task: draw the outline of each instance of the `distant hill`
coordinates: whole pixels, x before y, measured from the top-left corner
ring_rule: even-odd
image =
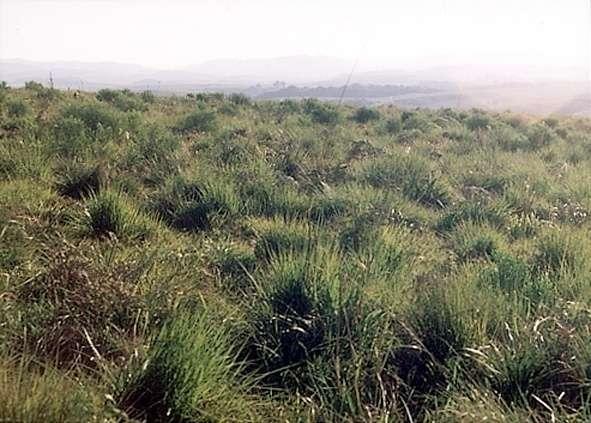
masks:
[[[63,89],[80,89],[94,91],[104,88],[128,88],[135,91],[150,90],[160,94],[182,94],[201,91],[241,92],[253,97],[266,99],[315,97],[329,100],[340,98],[345,84],[350,83],[344,94],[344,101],[366,104],[390,103],[405,107],[453,107],[466,108],[477,107],[494,110],[511,110],[542,114],[555,113],[572,115],[591,116],[591,87],[587,69],[553,69],[470,65],[368,70],[361,67],[354,68],[351,61],[329,57],[293,56],[264,59],[221,59],[179,69],[160,70],[138,65],[115,63],[49,62],[45,63],[19,60],[0,60],[0,79],[14,86],[22,86],[26,81],[35,80],[47,84],[51,73],[55,87]]]

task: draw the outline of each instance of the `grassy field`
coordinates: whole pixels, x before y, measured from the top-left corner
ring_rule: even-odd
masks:
[[[481,111],[372,109],[338,106],[313,101],[254,102],[241,95],[198,94],[176,99],[106,89],[96,94],[55,91],[30,82],[25,89],[0,88],[0,421],[37,422],[129,421],[428,422],[582,422],[591,420],[591,120],[568,118],[539,118]]]

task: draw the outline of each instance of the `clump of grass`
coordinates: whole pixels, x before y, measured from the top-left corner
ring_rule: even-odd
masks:
[[[21,118],[26,116],[30,112],[30,108],[24,100],[20,99],[15,99],[8,102],[7,101],[6,108],[9,116],[13,118]]]
[[[53,138],[52,143],[54,148],[57,153],[70,157],[80,153],[84,148],[90,144],[90,139],[87,126],[84,121],[77,117],[67,115],[58,117],[55,122],[53,128]]]
[[[143,214],[136,208],[132,206],[127,198],[121,193],[114,191],[103,191],[90,197],[86,205],[84,216],[81,220],[81,225],[88,234],[99,238],[106,237],[126,238],[135,239],[145,239],[153,232],[153,225],[149,217]]]
[[[421,415],[437,398],[451,382],[464,349],[470,346],[474,335],[468,320],[463,314],[458,302],[450,295],[445,293],[443,287],[432,287],[430,291],[418,295],[409,316],[410,322],[404,325],[400,335],[403,345],[395,345],[388,358],[386,365],[395,375],[401,393],[405,399],[407,410],[415,415]]]
[[[492,203],[480,201],[466,201],[458,204],[442,216],[440,218],[436,226],[439,231],[449,231],[453,229],[461,223],[473,223],[488,224],[493,227],[499,227],[504,224],[508,216],[508,211],[506,207],[503,203]]]
[[[13,422],[66,421],[88,421],[108,418],[109,414],[103,405],[98,393],[88,387],[89,381],[85,380],[84,386],[78,379],[75,374],[63,373],[49,367],[40,367],[27,359],[13,360],[2,358],[0,362],[0,415],[0,420]]]
[[[174,177],[168,181],[150,201],[149,208],[156,212],[166,222],[177,229],[189,231],[197,231],[209,229],[216,219],[224,220],[237,214],[241,206],[240,202],[231,184],[224,180],[203,179],[197,178]]]
[[[488,115],[480,113],[475,113],[466,119],[465,123],[468,128],[473,131],[477,130],[481,130],[486,129],[491,127],[492,121]]]
[[[102,254],[84,240],[73,245],[64,240],[60,244],[45,246],[42,252],[41,272],[16,291],[16,296],[25,307],[22,311],[25,323],[36,330],[29,330],[24,340],[25,347],[34,351],[38,357],[48,359],[61,366],[70,366],[77,363],[82,363],[88,367],[96,367],[96,352],[106,357],[116,354],[115,341],[116,335],[124,332],[130,325],[139,309],[140,301],[138,296],[129,280],[130,275],[125,268],[110,269],[92,261],[102,258]],[[15,348],[21,346],[10,344]]]
[[[246,354],[252,365],[265,375],[267,383],[284,387],[291,390],[306,386],[305,382],[311,376],[307,374],[307,367],[314,358],[325,353],[324,349],[328,341],[345,335],[348,328],[356,328],[355,323],[359,318],[360,296],[359,285],[345,279],[338,266],[338,251],[327,247],[321,247],[307,252],[288,253],[277,257],[270,264],[269,269],[256,275],[257,299],[253,304],[249,312],[250,332],[247,342]]]
[[[254,272],[257,264],[257,260],[252,248],[245,245],[233,242],[221,242],[213,245],[208,251],[211,262],[214,268],[220,275],[223,281],[224,286],[231,291],[245,288],[251,283],[250,278]]]
[[[581,253],[585,250],[585,244],[575,236],[571,234],[553,230],[543,236],[538,240],[532,260],[534,269],[539,273],[554,276],[566,273],[580,272],[584,270],[584,260]]]
[[[367,182],[376,187],[380,187],[395,190],[399,190],[408,198],[428,206],[440,207],[444,207],[451,202],[451,194],[445,183],[431,170],[426,162],[419,157],[413,156],[391,156],[372,161],[364,170],[363,177]]]
[[[461,261],[465,261],[479,259],[489,260],[503,247],[504,241],[501,235],[492,228],[485,226],[469,224],[465,224],[458,227],[451,236],[452,249]]]
[[[254,254],[259,258],[269,259],[275,256],[293,251],[304,251],[310,246],[313,239],[313,235],[312,228],[306,223],[294,220],[287,220],[280,218],[275,218],[271,219],[261,219],[253,221],[251,225],[251,229],[256,240]]]
[[[550,406],[562,402],[569,408],[578,409],[586,404],[588,392],[581,386],[587,378],[585,370],[573,364],[572,357],[579,354],[575,346],[580,340],[568,340],[548,328],[564,324],[550,318],[537,320],[533,325],[523,329],[507,326],[508,338],[503,344],[495,345],[486,357],[486,363],[489,367],[490,385],[494,392],[508,404],[525,406],[543,415],[556,413]]]
[[[146,109],[145,102],[138,96],[129,90],[126,89],[122,90],[102,89],[97,92],[96,96],[97,100],[106,102],[111,104],[121,111],[127,112],[137,110],[142,111]]]
[[[233,93],[228,97],[229,101],[237,105],[244,106],[252,104],[250,98],[246,95],[241,93]]]
[[[345,214],[350,206],[349,202],[345,199],[335,195],[319,194],[311,198],[311,204],[308,211],[308,217],[315,222],[329,222]]]
[[[98,194],[105,185],[106,181],[106,173],[101,165],[96,165],[77,162],[65,165],[63,169],[59,172],[58,180],[56,186],[58,193],[64,196],[76,199],[80,199],[88,197],[94,194]]]
[[[155,337],[148,349],[145,361],[132,369],[130,375],[121,383],[116,395],[119,406],[132,418],[154,421],[168,420],[181,421],[214,421],[223,419],[230,415],[239,420],[250,420],[256,416],[256,403],[248,393],[252,382],[240,375],[242,366],[236,360],[236,352],[228,325],[215,321],[206,310],[195,312],[183,312],[167,322]]]

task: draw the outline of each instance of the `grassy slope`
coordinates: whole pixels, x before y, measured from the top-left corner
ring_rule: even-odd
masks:
[[[539,119],[474,111],[403,111],[384,106],[378,112],[306,102],[252,102],[241,96],[200,95],[190,98],[159,98],[122,92],[74,95],[29,84],[28,89],[0,89],[0,394],[0,420],[37,421],[137,420],[208,421],[503,421],[589,421],[591,261],[591,121],[571,119]]]

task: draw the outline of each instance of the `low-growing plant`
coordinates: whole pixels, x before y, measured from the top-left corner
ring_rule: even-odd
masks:
[[[88,164],[77,162],[71,164],[67,164],[60,170],[56,187],[59,194],[76,199],[86,198],[99,193],[106,183],[106,173],[104,169],[101,165],[93,164]]]
[[[88,201],[81,222],[82,227],[89,235],[97,237],[109,237],[139,239],[143,239],[149,236],[153,229],[153,223],[150,218],[132,206],[124,195],[115,191],[102,191],[91,196]]]
[[[312,238],[311,228],[308,224],[296,221],[289,221],[282,218],[275,218],[270,220],[257,220],[252,223],[252,230],[256,239],[255,254],[258,258],[263,258],[270,259],[275,256],[295,251],[303,251],[310,246]]]
[[[247,395],[252,382],[240,374],[241,366],[236,360],[236,350],[227,324],[215,321],[206,310],[194,312],[183,312],[167,322],[151,342],[144,362],[131,369],[130,377],[123,381],[116,395],[119,406],[131,417],[152,421],[173,419],[177,421],[209,421],[223,419],[230,414],[239,420],[249,420],[256,414],[255,401]]]
[[[503,242],[502,237],[493,229],[485,226],[465,224],[456,228],[454,233],[451,236],[452,249],[460,261],[465,261],[477,259],[484,259],[489,260],[497,253],[502,246]]]
[[[178,229],[190,231],[196,231],[209,229],[215,219],[224,219],[234,216],[241,207],[240,202],[232,186],[227,181],[208,179],[199,180],[198,178],[192,180],[179,176],[169,180],[164,186],[150,201],[148,207],[155,212],[166,222]]]
[[[365,180],[373,186],[399,190],[406,196],[411,199],[429,206],[440,207],[446,206],[451,200],[451,195],[448,188],[442,180],[434,174],[425,161],[416,156],[392,156],[372,161],[364,170],[363,176]]]
[[[74,372],[60,372],[48,366],[40,368],[37,364],[25,358],[18,360],[1,358],[0,366],[0,419],[5,421],[22,422],[55,421],[88,421],[98,418],[108,418],[109,414],[104,406],[98,392],[88,388],[88,381],[81,382]]]

